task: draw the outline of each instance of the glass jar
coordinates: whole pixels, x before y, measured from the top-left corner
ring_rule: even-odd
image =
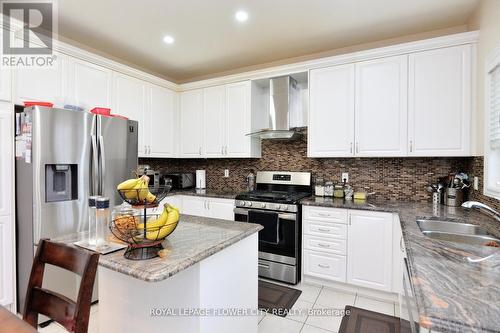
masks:
[[[325,184],[323,178],[316,178],[315,182],[314,193],[315,191],[315,196],[319,196],[323,197],[325,195],[324,188]]]
[[[344,198],[344,189],[343,185],[335,185],[334,192],[334,197],[337,198]]]
[[[328,181],[326,182],[325,183],[324,192],[324,196],[327,197],[333,197],[334,193],[334,185],[332,181]]]
[[[100,197],[96,199],[96,249],[100,250],[104,249],[108,247],[107,237],[109,228],[110,220],[109,198],[104,197]]]
[[[90,196],[88,202],[88,218],[89,222],[88,227],[88,245],[95,246],[96,244],[96,200],[99,196]]]
[[[346,184],[344,188],[345,199],[348,200],[352,200],[353,198],[354,191],[352,187],[348,184]]]

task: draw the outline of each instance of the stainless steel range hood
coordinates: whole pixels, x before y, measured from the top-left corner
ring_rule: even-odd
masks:
[[[269,126],[258,131],[246,135],[263,139],[274,139],[291,140],[300,137],[301,133],[292,124],[300,112],[300,91],[297,85],[297,81],[289,76],[271,78],[269,84],[269,108],[266,122]]]

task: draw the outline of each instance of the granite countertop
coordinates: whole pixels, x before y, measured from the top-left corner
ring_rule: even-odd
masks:
[[[241,192],[235,193],[237,192],[225,191],[221,191],[202,189],[185,189],[183,190],[173,190],[169,192],[167,196],[180,195],[194,196],[207,197],[218,198],[231,199],[235,199],[235,197]]]
[[[144,281],[153,282],[164,280],[185,269],[220,251],[262,229],[261,225],[186,215],[182,215],[175,231],[162,243],[164,248],[171,250],[165,259],[159,257],[147,260],[129,260],[123,257],[124,250],[100,256],[99,265]],[[84,233],[65,236],[54,240],[66,243],[73,243],[86,237]]]
[[[482,213],[466,210],[460,207],[434,206],[430,203],[417,203],[386,201],[362,201],[358,202],[335,199],[310,197],[302,200],[301,204],[305,205],[390,212],[399,214],[408,260],[410,274],[420,318],[420,326],[442,332],[500,332],[500,248],[479,246],[435,240],[423,235],[416,222],[416,218],[436,218],[479,225],[498,238],[500,238],[500,223]],[[489,257],[479,262],[470,262],[469,260],[479,259]]]

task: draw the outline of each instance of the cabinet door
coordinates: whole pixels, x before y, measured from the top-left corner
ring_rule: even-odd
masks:
[[[233,84],[226,85],[226,100],[227,130],[227,142],[225,152],[228,157],[250,157],[252,140],[249,136],[245,136],[251,132],[250,115],[250,108],[251,88],[250,81],[246,81]]]
[[[310,71],[310,88],[309,86],[310,101],[308,139],[308,157],[348,157],[354,155],[354,113],[355,69],[354,64],[345,65],[313,70]]]
[[[225,86],[218,86],[204,89],[204,113],[205,123],[204,121],[205,129],[204,133],[205,153],[205,157],[222,157],[225,151],[224,150],[226,143],[226,114],[225,110],[226,96],[226,90]]]
[[[149,108],[147,115],[149,126],[145,126],[143,129],[146,133],[147,139],[145,144],[149,146],[148,155],[152,157],[174,157],[174,132],[175,128],[174,123],[174,92],[162,87],[152,85],[149,90]]]
[[[388,213],[383,213],[363,211],[350,211],[350,223],[348,229],[347,279],[347,282],[352,284],[385,291],[391,291],[392,287],[392,251],[393,247],[392,238],[392,215]]]
[[[199,89],[181,93],[180,102],[180,157],[187,157],[196,158],[203,157],[202,142],[204,136],[203,133],[204,126],[203,107],[203,90]]]
[[[362,62],[356,64],[356,93],[355,116],[355,134],[356,138],[355,145],[356,156],[368,157],[407,156],[407,55]]]
[[[471,63],[471,45],[463,45],[415,53],[409,56],[409,155],[418,156],[469,156],[470,150],[471,96],[471,82],[472,78]]]
[[[145,84],[144,82],[129,76],[116,73],[114,75],[114,94],[113,113],[127,117],[131,120],[138,121],[138,155],[145,156],[148,151],[149,137],[148,137],[150,130],[149,125],[145,120],[145,107],[146,103],[145,92]]]
[[[214,218],[227,220],[234,221],[234,209],[235,205],[234,200],[220,199],[210,199],[208,202],[208,206],[210,213],[210,217]]]
[[[304,275],[307,275],[321,278],[333,281],[346,282],[346,257],[342,255],[329,254],[307,250],[304,250]]]
[[[2,103],[0,111],[0,157],[1,155],[0,164],[0,177],[2,190],[0,192],[0,216],[11,215],[12,213],[12,205],[14,193],[14,185],[13,180],[14,174],[13,169],[14,159],[13,142],[14,144],[13,123],[14,125],[13,113],[9,111],[10,106],[6,103]]]
[[[86,107],[90,109],[94,107],[111,107],[111,93],[112,71],[103,67],[87,62],[72,58],[69,59],[70,65],[70,77],[69,81],[71,90],[69,95],[70,97],[69,102],[77,104]]]
[[[209,217],[209,212],[207,203],[207,199],[202,197],[188,196],[183,196],[182,201],[182,213],[184,214],[205,217]]]
[[[12,230],[13,221],[12,220],[12,216],[0,216],[0,249],[1,253],[0,260],[0,305],[5,306],[11,304],[13,301],[13,293],[14,289],[13,280],[13,243],[14,236]]]
[[[66,87],[67,79],[67,57],[62,54],[56,54],[57,60],[57,64],[52,68],[35,68],[19,67],[15,69],[15,77],[14,81],[15,91],[15,99],[16,103],[21,104],[25,101],[46,101],[55,103],[64,101],[67,94]]]

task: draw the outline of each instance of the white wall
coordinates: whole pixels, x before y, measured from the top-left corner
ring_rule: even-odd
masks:
[[[477,115],[473,133],[470,135],[475,135],[477,139],[476,151],[478,156],[484,155],[484,136],[485,90],[485,59],[496,47],[500,47],[500,0],[481,0],[480,4],[470,20],[468,25],[470,30],[480,30],[480,34],[477,46],[477,72],[476,109]]]

